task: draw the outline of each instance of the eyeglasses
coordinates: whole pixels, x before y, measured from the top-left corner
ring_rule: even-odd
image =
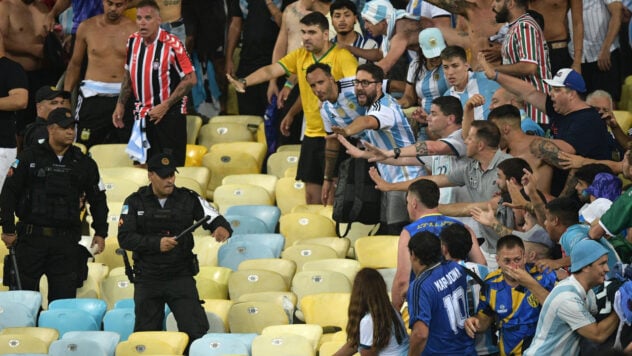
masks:
[[[358,86],[359,85],[363,88],[365,88],[372,84],[379,83],[379,81],[375,81],[361,80],[354,79],[352,82],[354,86]]]

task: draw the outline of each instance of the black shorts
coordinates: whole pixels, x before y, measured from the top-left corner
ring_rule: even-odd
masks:
[[[305,136],[301,144],[301,148],[297,170],[297,174],[296,179],[308,183],[312,183],[322,185],[324,173],[324,161],[325,139],[324,137],[309,137]]]

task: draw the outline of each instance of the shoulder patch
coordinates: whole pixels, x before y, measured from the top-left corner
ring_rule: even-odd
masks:
[[[123,205],[121,209],[120,215],[124,215],[128,214],[129,208],[129,206],[127,205]]]
[[[19,159],[16,159],[11,165],[12,168],[17,168],[19,164],[20,160],[19,162]]]

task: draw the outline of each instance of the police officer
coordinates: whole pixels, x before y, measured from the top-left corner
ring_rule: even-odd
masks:
[[[48,115],[48,141],[28,148],[21,152],[7,173],[7,179],[0,195],[0,223],[3,229],[2,239],[8,247],[15,246],[19,273],[23,289],[38,290],[40,277],[46,273],[49,285],[48,300],[76,297],[76,289],[87,276],[86,249],[77,243],[81,237],[80,201],[85,197],[89,203],[93,221],[92,226],[95,232],[92,244],[98,254],[104,250],[104,239],[107,235],[107,212],[105,189],[101,183],[97,166],[94,160],[82,153],[80,149],[72,145],[75,137],[75,121],[69,108],[57,108]],[[14,215],[20,218],[16,226]]]
[[[156,154],[147,161],[150,185],[141,188],[126,199],[120,215],[118,240],[122,248],[133,251],[135,288],[134,294],[135,306],[135,331],[151,331],[162,330],[164,315],[164,304],[167,303],[174,314],[179,330],[188,334],[191,342],[207,333],[209,326],[205,313],[201,305],[193,276],[198,273],[197,257],[192,253],[194,242],[192,233],[187,233],[177,239],[175,237],[197,220],[208,219],[202,226],[211,232],[218,242],[224,241],[230,237],[232,230],[229,223],[203,199],[196,193],[188,189],[175,186],[176,163],[170,154]]]

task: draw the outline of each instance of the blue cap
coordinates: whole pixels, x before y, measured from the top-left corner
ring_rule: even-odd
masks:
[[[418,38],[419,44],[422,50],[424,56],[429,59],[439,57],[442,51],[446,46],[444,39],[441,32],[438,28],[427,28],[420,32]]]
[[[571,256],[571,273],[575,273],[579,271],[584,267],[590,265],[609,252],[598,242],[587,238],[577,243],[572,247]]]
[[[577,72],[570,68],[561,68],[552,79],[543,79],[546,83],[553,87],[566,87],[576,91],[582,93],[586,92],[586,87],[585,82],[582,76]]]
[[[597,198],[605,198],[611,201],[615,201],[621,194],[622,186],[622,182],[618,177],[608,173],[598,173],[595,177],[592,183],[585,191],[589,194],[594,196]]]

